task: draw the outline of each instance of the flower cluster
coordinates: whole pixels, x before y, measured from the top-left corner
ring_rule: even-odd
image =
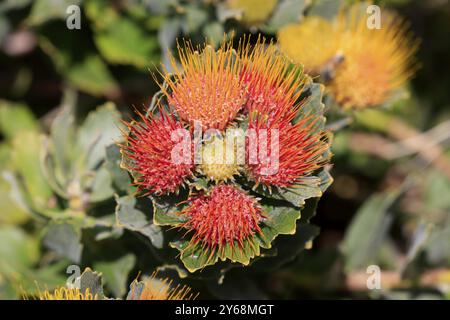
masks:
[[[141,117],[141,122],[128,122],[129,131],[123,133],[127,141],[122,147],[126,167],[132,174],[139,189],[144,190],[157,203],[160,195],[176,194],[185,185],[190,195],[176,206],[177,227],[185,230],[190,239],[181,250],[181,254],[199,249],[206,256],[204,264],[213,264],[217,256],[243,262],[237,256],[244,252],[251,256],[258,255],[259,245],[254,243],[256,238],[264,238],[264,224],[271,220],[271,212],[263,207],[257,196],[251,195],[261,186],[266,190],[289,188],[301,193],[301,188],[314,180],[314,188],[319,188],[320,181],[309,178],[322,169],[329,160],[329,143],[323,127],[324,120],[320,104],[315,108],[305,108],[308,98],[302,98],[307,80],[300,66],[293,63],[272,44],[259,39],[253,44],[244,39],[239,42],[238,50],[233,50],[231,42],[224,42],[217,51],[210,46],[194,47],[188,42],[178,46],[180,64],[172,57],[172,72],[163,71],[164,81],[160,87],[167,103],[161,102],[156,114]],[[240,130],[240,134],[232,137],[243,138],[244,145],[234,144],[228,149],[230,129]],[[199,181],[205,181],[198,191]]]

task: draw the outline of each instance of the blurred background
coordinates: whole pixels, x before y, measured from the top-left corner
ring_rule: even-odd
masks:
[[[79,127],[77,133],[81,138],[94,125],[110,130],[117,115],[127,118],[133,106],[144,109],[158,89],[151,74],[168,59],[168,52],[175,48],[177,38],[191,39],[195,44],[206,40],[216,47],[225,32],[236,35],[260,33],[275,41],[277,30],[288,24],[300,21],[304,15],[332,16],[344,1],[332,0],[167,0],[2,0],[0,7],[0,299],[20,298],[22,290],[32,290],[35,280],[50,287],[66,282],[65,268],[73,262],[101,270],[110,283],[108,290],[119,296],[125,293],[125,286],[139,271],[152,265],[145,245],[119,230],[99,232],[53,229],[41,221],[52,214],[77,209],[77,185],[67,183],[64,191],[49,179],[45,155],[59,150],[46,150],[42,137],[47,136],[70,149],[69,133],[52,125],[59,111],[67,105],[73,106],[74,116],[68,123]],[[378,2],[398,12],[409,21],[412,32],[422,41],[416,58],[421,67],[408,86],[409,96],[384,109],[372,109],[355,114],[353,123],[336,134],[333,146],[334,157],[332,174],[335,182],[321,199],[313,223],[320,227],[320,233],[309,250],[284,258],[286,263],[270,272],[243,274],[231,269],[222,286],[193,279],[187,281],[206,298],[339,298],[450,299],[450,2],[446,0],[392,0]],[[96,185],[103,181],[103,171],[98,169],[88,189],[93,199],[88,208],[94,216],[101,216],[106,226],[114,211],[113,190],[97,190]],[[366,290],[367,269],[369,265],[380,265],[382,290]],[[57,180],[64,180],[65,174],[77,175],[76,165],[54,169]],[[68,17],[76,13],[80,7],[80,29],[67,29]],[[56,235],[65,235],[66,243],[54,241]],[[126,254],[117,259],[118,252]]]

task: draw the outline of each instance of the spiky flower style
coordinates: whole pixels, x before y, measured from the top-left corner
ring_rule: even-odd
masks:
[[[181,119],[192,125],[196,120],[202,125],[204,130],[212,128],[222,130],[233,120],[241,109],[245,100],[243,87],[238,77],[240,65],[236,61],[231,43],[224,43],[217,52],[210,46],[194,48],[190,43],[185,43],[184,47],[178,46],[181,65],[181,69],[173,57],[172,62],[173,74],[166,72],[164,79],[169,88],[161,87],[168,99],[170,105],[174,107]]]
[[[338,19],[338,25],[347,32],[342,35],[341,47],[343,62],[338,65],[329,87],[337,102],[345,108],[361,108],[383,104],[397,88],[402,86],[404,82],[414,74],[415,67],[411,65],[411,59],[417,48],[417,42],[413,41],[408,34],[403,20],[397,15],[385,10],[382,15],[381,29],[369,29],[366,22],[367,18],[360,10],[359,6],[353,6],[347,12],[341,13]]]
[[[199,295],[192,293],[191,288],[186,285],[182,286],[178,283],[175,287],[173,284],[173,280],[166,278],[157,278],[157,272],[153,272],[151,276],[143,281],[144,284],[143,289],[138,299],[139,300],[191,300],[195,299]]]
[[[335,21],[329,22],[318,17],[308,17],[298,24],[289,25],[280,30],[278,34],[279,43],[282,50],[298,63],[303,63],[307,71],[315,75],[321,74],[336,102],[346,109],[353,108],[357,109],[379,105],[387,101],[414,73],[417,68],[411,60],[418,48],[418,43],[410,35],[403,19],[394,13],[384,9],[381,18],[381,28],[369,28],[367,24],[367,16],[361,8],[367,8],[372,2],[362,2],[352,6],[342,8]]]
[[[304,65],[306,72],[312,75],[316,75],[320,74],[322,68],[329,62],[331,62],[332,57],[337,54],[339,47],[339,35],[336,29],[326,20],[320,17],[311,16],[303,19],[301,23],[289,24],[279,30],[277,35],[279,45],[284,52],[295,61]]]
[[[190,198],[188,207],[181,213],[189,219],[181,226],[193,234],[191,240],[191,245],[196,245],[200,243],[203,248],[210,250],[212,255],[215,251],[223,251],[226,245],[242,247],[244,241],[256,233],[260,232],[259,222],[263,219],[264,215],[256,200],[243,191],[233,186],[222,184],[214,187],[207,193],[202,192]]]
[[[89,288],[82,292],[79,288],[74,288],[60,287],[53,290],[54,291],[46,290],[42,293],[39,289],[39,293],[38,296],[39,300],[98,300],[98,296],[91,293]]]
[[[130,132],[123,132],[126,143],[122,145],[122,152],[128,160],[127,169],[133,173],[135,177],[135,183],[140,190],[145,190],[149,194],[166,194],[177,191],[178,189],[188,177],[192,175],[193,166],[192,154],[184,161],[175,162],[172,156],[177,140],[174,141],[172,136],[178,130],[183,128],[182,124],[172,115],[160,108],[160,116],[151,115],[147,117],[141,114],[140,115],[142,121],[139,123],[135,122],[127,123]],[[183,155],[180,155],[180,159],[183,159]]]

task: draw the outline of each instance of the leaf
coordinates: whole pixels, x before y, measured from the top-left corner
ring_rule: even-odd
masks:
[[[282,27],[288,24],[300,21],[303,16],[303,12],[306,6],[306,0],[282,0],[278,5],[274,13],[270,19],[268,23],[267,30],[269,32],[275,32]]]
[[[95,203],[104,201],[113,197],[114,195],[114,190],[112,187],[112,178],[110,173],[107,169],[105,165],[102,165],[95,173],[92,184],[89,189],[90,190],[89,199],[89,203]]]
[[[36,119],[33,114],[27,106],[20,104],[9,102],[4,100],[0,100],[0,131],[6,139],[12,139],[18,133],[22,131],[38,131],[38,123]]]
[[[330,19],[336,16],[342,4],[342,0],[317,0],[313,2],[313,4],[308,11],[308,15],[320,16],[321,17],[328,19]]]
[[[102,274],[91,270],[90,268],[86,268],[79,278],[77,278],[76,281],[79,285],[81,292],[86,292],[89,288],[89,292],[94,296],[97,295],[98,299],[102,299],[104,298]]]
[[[100,262],[94,265],[94,269],[101,272],[105,280],[107,288],[109,288],[115,297],[122,297],[126,292],[126,287],[129,273],[133,268],[135,264],[136,260],[135,256],[132,254],[128,254],[114,261],[110,262]]]
[[[11,159],[14,170],[20,173],[20,175],[23,179],[26,190],[32,197],[32,206],[39,209],[48,207],[49,200],[52,196],[52,191],[42,171],[39,156],[41,150],[42,138],[41,136],[32,131],[21,131],[16,134],[12,142],[12,150]]]
[[[372,263],[376,256],[378,250],[382,244],[393,217],[389,214],[389,210],[400,195],[399,189],[394,191],[387,192],[371,196],[362,206],[356,214],[346,232],[345,237],[342,243],[341,249],[345,256],[345,266],[347,271],[356,270],[360,268],[365,268]]]
[[[77,144],[78,148],[83,154],[87,154],[86,164],[88,169],[93,169],[106,157],[106,147],[113,144],[121,139],[120,124],[121,115],[116,109],[115,105],[109,102],[99,107],[94,111],[90,112],[83,124],[80,127],[78,131],[78,139]]]
[[[66,25],[51,23],[40,28],[40,32],[39,43],[43,51],[53,60],[58,72],[64,76],[71,85],[83,91],[95,96],[115,94],[119,89],[117,84],[107,66],[98,55],[94,47],[87,43],[80,32],[67,32]]]
[[[135,188],[132,187],[130,177],[127,171],[121,168],[122,155],[121,154],[118,146],[114,145],[111,145],[106,148],[106,161],[105,166],[111,175],[113,180],[114,185],[118,190],[126,192],[130,194],[133,193]]]
[[[54,223],[49,225],[43,239],[43,244],[49,249],[57,253],[59,256],[64,257],[75,263],[80,263],[83,246],[80,242],[81,238],[80,231],[75,229],[73,225],[66,223]]]
[[[28,23],[32,25],[39,25],[48,21],[49,20],[57,18],[62,19],[68,17],[68,15],[66,12],[67,8],[71,5],[80,5],[83,0],[34,0],[30,15],[28,18]]]
[[[206,22],[208,18],[208,14],[205,10],[194,5],[189,4],[184,7],[185,11],[185,22],[183,25],[184,33],[186,34],[198,32],[199,28]]]
[[[225,32],[224,28],[222,24],[217,22],[213,22],[206,24],[203,29],[203,33],[205,36],[208,42],[214,46],[214,47],[218,47],[218,46],[222,39],[225,33]]]
[[[139,22],[128,15],[118,11],[114,6],[110,6],[107,1],[91,1],[86,3],[86,14],[93,24],[94,34],[94,40],[101,54],[108,61],[115,64],[131,64],[137,67],[142,68],[150,66],[152,62],[158,54],[159,50],[156,37],[143,27]]]
[[[263,222],[261,228],[262,234],[257,236],[259,237],[261,242],[261,246],[267,249],[271,248],[271,243],[278,235],[283,234],[295,234],[296,228],[296,222],[300,217],[300,210],[284,207],[263,206],[263,212],[267,213],[267,218]]]
[[[35,263],[36,263],[39,257],[39,249],[38,242],[36,241],[20,229],[12,226],[0,226],[0,241],[3,245],[0,246],[0,275],[10,277],[17,273],[19,273],[25,269],[30,267]]]
[[[144,235],[151,240],[152,244],[157,248],[162,248],[163,242],[163,235],[161,230],[159,226],[155,224],[151,223],[145,214],[139,210],[135,208],[136,203],[136,199],[132,196],[116,197],[117,206],[116,209],[116,217],[118,225],[130,230],[138,232]]]
[[[55,183],[64,189],[73,177],[73,164],[77,153],[74,146],[75,142],[76,129],[75,126],[75,116],[73,110],[74,106],[70,105],[64,105],[55,118],[52,123],[50,131],[51,145],[52,150],[51,155],[54,159],[55,162],[53,168],[49,168],[54,174]]]
[[[152,197],[153,207],[154,216],[153,217],[154,224],[160,226],[168,226],[179,225],[186,222],[186,218],[177,213],[183,209],[177,206],[178,201],[173,198],[169,197]]]

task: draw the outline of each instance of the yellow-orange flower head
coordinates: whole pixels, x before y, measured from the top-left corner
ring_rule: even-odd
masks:
[[[305,71],[312,75],[318,75],[322,69],[338,51],[339,43],[339,34],[335,28],[326,20],[320,17],[311,16],[305,18],[299,23],[289,24],[279,30],[277,37],[280,48],[284,53],[296,62],[304,65]]]
[[[280,48],[296,62],[304,64],[306,71],[314,75],[322,74],[329,90],[334,97],[337,103],[346,109],[354,108],[359,109],[382,104],[414,74],[415,68],[411,61],[413,56],[417,50],[417,41],[413,40],[408,32],[403,19],[397,15],[385,9],[381,10],[381,29],[369,28],[367,22],[369,17],[363,9],[370,5],[370,2],[362,2],[341,10],[335,22],[330,22],[318,17],[308,17],[298,24],[290,24],[279,31],[278,36]]]
[[[138,300],[188,300],[195,299],[198,295],[193,294],[191,288],[185,285],[183,286],[179,285],[173,286],[173,280],[169,280],[168,278],[158,279],[155,271],[150,277],[144,280],[144,287],[140,295]]]
[[[46,290],[43,292],[39,292],[38,296],[39,300],[98,300],[98,296],[91,293],[89,288],[83,292],[77,288],[73,288],[59,287],[52,291]]]
[[[415,70],[411,63],[411,59],[417,48],[417,43],[412,41],[406,30],[403,20],[394,13],[383,10],[381,17],[381,29],[368,29],[367,24],[367,16],[361,12],[359,6],[352,6],[346,14],[342,13],[338,19],[338,24],[346,27],[346,31],[341,38],[341,49],[344,59],[337,67],[330,83],[329,88],[337,102],[345,108],[354,108],[358,109],[382,104],[388,100],[393,91],[401,87],[406,80],[412,76]]]
[[[190,43],[185,43],[184,47],[178,46],[181,69],[173,58],[172,62],[173,74],[166,73],[164,77],[169,90],[162,86],[163,91],[167,97],[170,105],[174,107],[181,119],[192,125],[196,121],[200,122],[204,130],[212,128],[222,130],[233,120],[241,109],[245,100],[243,87],[239,80],[239,65],[235,59],[235,53],[230,43],[225,43],[216,51],[210,46],[194,48]]]

